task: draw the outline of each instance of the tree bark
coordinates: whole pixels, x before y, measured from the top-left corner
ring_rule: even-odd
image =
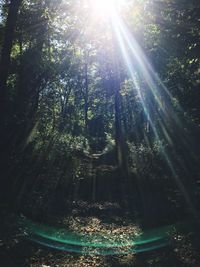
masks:
[[[88,65],[89,64],[85,63],[85,98],[84,96],[85,102],[85,124],[86,134],[88,134],[88,111],[89,107],[88,102]]]
[[[7,130],[6,132],[7,126],[7,108],[8,104],[7,95],[7,81],[9,73],[9,69],[11,57],[11,53],[14,37],[14,33],[17,21],[17,17],[18,13],[22,0],[11,0],[9,5],[8,14],[5,27],[3,43],[1,52],[0,65],[0,158],[2,159],[0,163],[0,172],[1,186],[1,190],[5,195],[4,189],[5,175],[5,171],[7,167],[6,161],[8,152],[7,151]]]
[[[22,0],[11,0],[9,7],[9,9],[6,23],[5,27],[4,40],[1,53],[0,66],[0,111],[1,115],[3,110],[4,111],[6,97],[7,81],[9,70],[11,52],[14,36],[14,32],[17,20],[17,16],[18,14],[19,8],[22,2]]]

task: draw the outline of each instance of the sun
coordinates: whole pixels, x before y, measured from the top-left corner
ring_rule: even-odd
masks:
[[[117,12],[115,11],[120,11],[123,7],[126,4],[127,0],[91,0],[90,2],[90,6],[94,16],[95,16],[98,18],[110,18]]]
[[[92,8],[95,13],[100,16],[111,16],[114,11],[115,7],[115,4],[113,0],[93,0],[92,3]]]

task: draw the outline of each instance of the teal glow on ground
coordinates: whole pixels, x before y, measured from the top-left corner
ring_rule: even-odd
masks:
[[[73,252],[84,254],[99,255],[108,255],[121,254],[138,253],[152,250],[164,247],[170,245],[170,237],[176,228],[175,224],[159,228],[146,231],[141,233],[137,235],[133,234],[124,235],[120,234],[120,235],[111,232],[108,234],[99,232],[89,233],[77,233],[72,231],[68,229],[61,229],[46,225],[37,223],[30,220],[24,218],[23,220],[20,220],[20,224],[26,234],[27,239],[42,245],[52,248],[64,251]]]

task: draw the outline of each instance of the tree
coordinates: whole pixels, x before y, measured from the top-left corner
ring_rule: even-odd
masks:
[[[22,2],[22,0],[13,0],[9,2],[8,13],[4,33],[4,38],[1,52],[0,65],[0,118],[1,129],[0,140],[1,138],[0,145],[1,143],[0,148],[4,142],[4,140],[5,128],[4,130],[5,124],[6,112],[7,100],[6,96],[8,92],[7,91],[7,82],[9,71],[10,60],[11,52],[12,47],[14,38],[14,33],[17,22],[17,17],[20,6]]]

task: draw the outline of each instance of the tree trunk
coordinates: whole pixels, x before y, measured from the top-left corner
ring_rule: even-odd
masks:
[[[117,152],[117,161],[120,169],[121,168],[122,168],[124,164],[124,157],[123,136],[122,131],[120,106],[120,99],[119,88],[115,88],[116,92],[115,90],[115,140]],[[118,87],[118,85],[115,86]]]
[[[88,65],[89,64],[85,63],[85,97],[84,95],[85,103],[84,107],[85,111],[85,122],[86,136],[88,133],[88,107],[89,109],[88,100]]]
[[[1,113],[4,117],[4,110],[6,103],[6,91],[7,85],[6,87],[9,70],[10,60],[11,51],[14,37],[14,32],[17,20],[17,16],[19,8],[22,2],[22,0],[11,0],[9,7],[8,15],[5,28],[4,40],[1,53],[0,66],[0,115]]]
[[[115,67],[114,84],[114,88],[115,96],[114,94],[115,100],[114,104],[115,110],[115,137],[116,149],[118,166],[124,174],[126,177],[128,173],[127,159],[126,154],[126,150],[124,136],[122,128],[122,111],[121,113],[122,106],[120,92],[120,85],[119,68],[117,60],[117,54],[115,57]]]
[[[12,46],[14,38],[14,33],[17,21],[17,17],[18,13],[22,0],[11,0],[9,6],[8,14],[6,23],[5,28],[3,43],[1,52],[0,65],[0,158],[2,159],[0,163],[0,173],[1,185],[2,193],[4,193],[5,172],[7,168],[7,160],[6,162],[8,152],[7,151],[7,124],[6,126],[7,120],[7,108],[8,104],[7,97],[7,81],[9,72],[9,68],[11,55]]]

